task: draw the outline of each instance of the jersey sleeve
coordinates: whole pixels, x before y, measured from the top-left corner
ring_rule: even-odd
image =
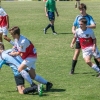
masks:
[[[0,8],[0,15],[4,16],[8,15],[7,14],[3,8]]]
[[[20,45],[18,51],[21,52],[25,52],[27,47],[27,43],[25,43],[25,40],[23,40]]]
[[[77,27],[78,25],[77,26],[78,17],[77,15],[73,23],[73,26]]]
[[[95,24],[96,24],[93,18],[92,17],[91,15],[90,18],[90,25]]]

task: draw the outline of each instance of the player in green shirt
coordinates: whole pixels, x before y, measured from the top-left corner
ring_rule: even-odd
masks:
[[[55,0],[47,0],[45,4],[45,13],[47,18],[48,16],[50,23],[46,26],[48,27],[44,28],[44,34],[46,34],[47,30],[47,29],[51,27],[53,34],[57,35],[55,34],[57,34],[55,31],[54,27],[55,15],[55,11],[58,17],[59,15],[56,7],[56,3]]]

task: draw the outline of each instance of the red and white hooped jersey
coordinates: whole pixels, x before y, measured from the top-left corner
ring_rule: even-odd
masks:
[[[3,8],[0,8],[0,27],[8,26],[7,25],[6,15],[7,17],[8,15],[7,14]]]
[[[15,39],[15,45],[14,43],[15,49],[16,47],[18,51],[22,53],[21,54],[22,59],[26,59],[28,57],[37,57],[36,49],[35,49],[33,44],[26,38],[23,36],[21,34],[19,40]]]
[[[76,29],[76,32],[75,37],[79,39],[80,43],[82,49],[84,49],[88,47],[93,46],[93,41],[95,38],[95,37],[94,33],[92,29],[88,28],[84,31],[80,28]]]

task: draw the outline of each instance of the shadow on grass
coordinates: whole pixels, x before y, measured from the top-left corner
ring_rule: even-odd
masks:
[[[90,76],[94,76],[98,77],[98,73],[97,75],[93,72],[82,72],[84,73],[79,73],[69,74],[71,75],[75,75],[82,74],[86,75],[93,74]]]
[[[94,72],[85,72],[81,73],[75,73],[72,75],[77,74],[94,74]]]
[[[44,91],[45,93],[48,92],[63,92],[67,90],[65,89],[52,89],[49,91]]]
[[[42,96],[40,96],[39,95],[38,92],[26,94],[23,95],[33,95],[33,96],[37,95],[40,97],[49,96],[50,95],[46,93],[51,92],[63,92],[67,90],[65,89],[52,89],[49,91],[43,91],[43,92]],[[9,92],[18,92],[16,91],[6,91]]]

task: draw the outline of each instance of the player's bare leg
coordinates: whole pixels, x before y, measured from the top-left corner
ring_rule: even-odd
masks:
[[[100,70],[98,66],[95,64],[91,62],[91,56],[86,56],[84,59],[86,63],[87,64],[93,69],[97,72],[99,73],[97,76],[99,76],[100,77]],[[100,60],[100,59],[99,58],[99,60]]]

